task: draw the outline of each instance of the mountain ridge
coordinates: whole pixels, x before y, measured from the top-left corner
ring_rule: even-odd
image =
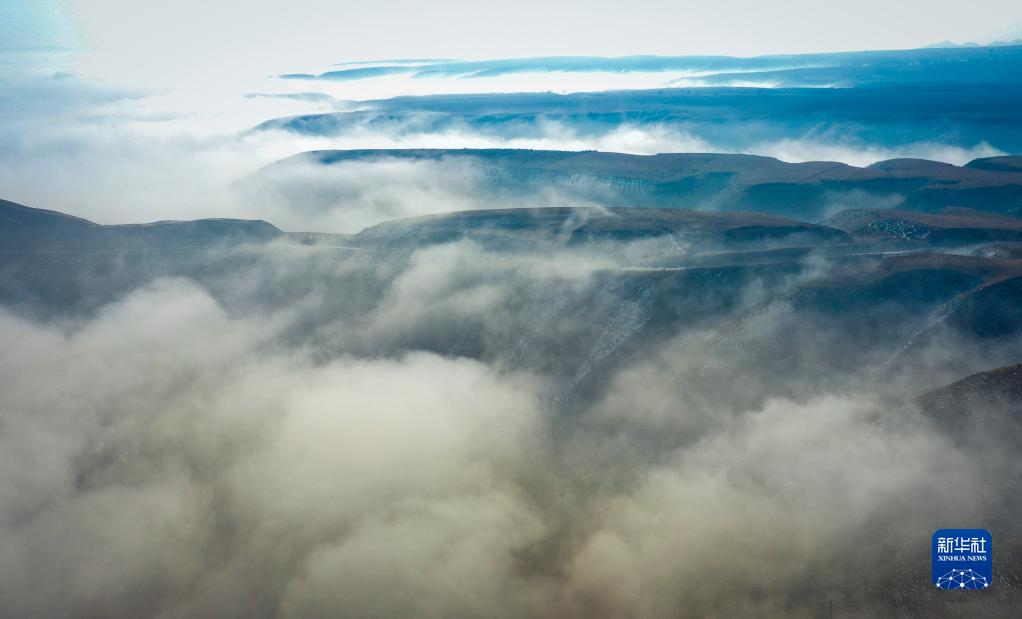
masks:
[[[776,158],[743,154],[693,153],[667,153],[638,155],[599,151],[565,151],[514,149],[369,149],[308,151],[270,164],[246,179],[245,183],[287,183],[289,171],[301,166],[328,166],[394,160],[440,164],[466,162],[482,187],[498,194],[540,195],[544,189],[554,188],[581,202],[610,207],[629,206],[702,210],[762,212],[819,224],[836,209],[863,205],[882,205],[903,210],[936,213],[948,207],[967,208],[1009,216],[1022,215],[1022,158],[1015,156],[979,158],[962,166],[921,159],[891,159],[860,167],[831,161],[786,162]],[[455,172],[467,173],[463,166]]]

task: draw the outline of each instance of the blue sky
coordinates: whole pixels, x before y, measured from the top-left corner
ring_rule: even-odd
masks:
[[[69,3],[58,0],[3,0],[0,4],[0,51],[11,50],[32,50],[50,48],[64,48],[75,47],[79,45],[76,28],[72,20],[72,8]]]

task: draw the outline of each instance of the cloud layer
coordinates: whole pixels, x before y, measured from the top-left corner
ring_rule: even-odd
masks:
[[[751,407],[729,403],[709,374],[700,379],[702,341],[714,331],[684,331],[605,367],[597,391],[575,391],[577,354],[554,358],[552,371],[541,371],[544,348],[592,333],[581,354],[597,365],[646,319],[640,301],[603,279],[600,258],[581,254],[508,256],[457,243],[418,251],[396,262],[319,250],[275,249],[222,280],[157,279],[85,315],[42,324],[7,312],[0,315],[0,336],[9,343],[0,355],[0,533],[0,588],[5,616],[513,617],[811,614],[829,600],[862,611],[925,588],[925,576],[905,575],[933,530],[948,520],[978,522],[1000,495],[991,479],[1012,452],[1009,444],[988,443],[986,461],[975,460],[911,408],[893,407],[876,396],[805,385],[798,400],[770,397]],[[750,328],[767,338],[784,312],[766,314]],[[752,307],[762,299],[764,282],[750,284],[739,307]],[[818,338],[807,330],[801,355],[815,355]],[[568,310],[582,294],[587,320]],[[529,338],[528,324],[539,326],[542,341]],[[272,301],[275,278],[286,298]]]

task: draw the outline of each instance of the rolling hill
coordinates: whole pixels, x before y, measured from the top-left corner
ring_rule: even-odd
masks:
[[[582,152],[518,150],[393,150],[314,151],[286,159],[262,170],[248,182],[282,183],[296,166],[340,166],[351,162],[368,163],[392,160],[472,165],[483,185],[495,191],[528,194],[552,187],[611,208],[622,206],[684,208],[708,211],[756,211],[818,223],[838,210],[852,206],[867,208],[896,205],[897,210],[936,213],[948,208],[965,208],[1011,216],[1022,214],[1022,174],[1017,157],[985,158],[962,166],[917,159],[888,160],[862,168],[834,162],[787,163],[773,158],[747,155],[674,153],[643,156],[592,151]]]

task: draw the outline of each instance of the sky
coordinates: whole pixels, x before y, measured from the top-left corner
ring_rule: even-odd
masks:
[[[640,0],[624,3],[609,0],[550,2],[539,0],[449,0],[427,3],[405,0],[374,3],[322,0],[300,0],[252,3],[241,0],[182,0],[172,3],[138,0],[4,0],[0,5],[0,30],[4,47],[79,46],[112,52],[131,52],[135,61],[163,65],[170,59],[187,63],[200,57],[212,65],[265,59],[332,57],[334,61],[423,56],[473,58],[549,55],[708,54],[744,55],[916,47],[947,39],[960,41],[992,39],[1022,20],[1022,6],[1012,0],[975,0],[965,12],[957,2],[863,0],[855,3],[800,0],[772,3],[755,0],[703,0],[679,2]]]
[[[1016,31],[1022,22],[1022,5],[1012,0],[975,0],[965,12],[957,2],[863,0],[855,3],[823,3],[807,0],[767,3],[756,0],[703,0],[679,2],[656,0],[567,2],[470,0],[362,2],[326,0],[249,2],[242,0],[181,0],[171,3],[148,0],[0,0],[0,51],[70,49],[56,70],[82,75],[96,83],[144,90],[191,90],[190,107],[201,109],[198,93],[213,97],[274,88],[268,77],[282,73],[327,71],[344,62],[398,58],[488,59],[567,55],[625,56],[638,54],[748,56],[770,54],[912,48],[947,40],[988,42]],[[457,80],[447,80],[442,88],[400,79],[368,81],[330,94],[360,100],[433,91],[460,91]],[[660,86],[660,76],[635,78],[609,87],[624,88]],[[589,91],[599,84],[571,83],[564,88]],[[503,88],[519,89],[514,79],[503,78]],[[556,91],[561,75],[547,86]]]
[[[250,2],[242,0],[181,0],[171,3],[148,0],[0,0],[0,52],[51,49],[71,50],[54,69],[87,77],[92,83],[141,89],[190,91],[189,107],[202,111],[202,94],[211,100],[241,92],[281,88],[268,77],[282,73],[327,71],[344,62],[398,58],[486,59],[567,55],[751,55],[912,48],[946,40],[987,42],[1016,31],[1022,22],[1022,5],[1013,0],[975,0],[965,12],[957,2],[863,0],[855,3],[823,3],[813,0],[767,3],[756,0],[703,0],[679,2],[640,0],[624,3],[609,0],[550,2],[543,0],[448,0],[426,3],[410,0],[369,3],[346,0],[305,0]],[[445,80],[443,87],[397,79],[372,80],[330,93],[346,99],[368,99],[433,91],[460,91],[458,80]],[[636,76],[631,81],[615,81],[609,88],[658,87],[662,79]],[[565,83],[564,88],[590,91],[600,84]],[[501,89],[522,87],[514,78],[503,78]],[[538,86],[559,91],[560,77]]]

